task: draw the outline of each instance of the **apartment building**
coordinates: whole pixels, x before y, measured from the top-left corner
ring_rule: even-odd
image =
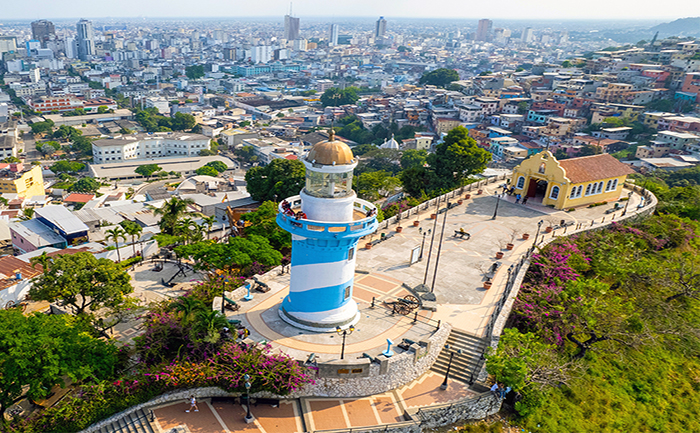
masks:
[[[92,143],[93,157],[93,164],[116,163],[131,160],[146,160],[160,158],[167,158],[193,156],[197,156],[201,151],[210,149],[210,139],[204,135],[198,134],[174,132],[162,132],[160,133],[127,135],[97,140]]]
[[[28,198],[45,194],[44,184],[41,166],[37,165],[25,170],[23,163],[13,163],[11,164],[0,164],[0,194],[5,193],[13,193],[22,198]]]

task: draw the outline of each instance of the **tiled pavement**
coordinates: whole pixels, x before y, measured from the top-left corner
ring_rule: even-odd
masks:
[[[447,403],[473,396],[473,392],[468,390],[466,384],[449,379],[447,390],[440,390],[444,377],[433,372],[427,372],[424,376],[401,388],[392,392],[361,398],[308,398],[282,401],[277,408],[266,405],[252,406],[251,411],[255,418],[255,423],[247,424],[243,421],[246,414],[246,406],[230,403],[219,403],[211,404],[208,399],[198,402],[199,412],[185,412],[189,407],[189,403],[185,401],[164,406],[154,410],[157,428],[164,433],[168,433],[173,429],[179,427],[185,432],[198,433],[257,432],[266,433],[289,433],[362,427],[394,423],[404,421],[403,414],[406,409],[413,409],[434,404]]]

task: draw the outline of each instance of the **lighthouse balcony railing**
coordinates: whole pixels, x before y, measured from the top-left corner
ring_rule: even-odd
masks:
[[[281,222],[288,224],[294,228],[298,229],[307,230],[311,232],[320,233],[326,232],[332,235],[345,232],[363,232],[376,229],[376,206],[369,202],[361,199],[355,199],[353,206],[353,220],[346,222],[326,222],[307,219],[301,212],[301,200],[300,196],[294,196],[286,199],[289,207],[286,211],[281,202],[278,208],[279,213],[278,217]],[[363,236],[368,233],[362,233]]]

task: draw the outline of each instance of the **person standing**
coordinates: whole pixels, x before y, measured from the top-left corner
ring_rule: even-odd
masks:
[[[499,384],[496,382],[495,382],[490,389],[490,390],[492,393],[496,398],[500,398],[499,388]]]
[[[194,412],[198,412],[199,410],[197,404],[196,399],[194,395],[191,395],[190,398],[190,408],[187,410],[185,411],[188,413],[192,410],[194,409]]]
[[[526,195],[524,198],[523,196],[522,203],[524,206],[527,202],[528,198]]]
[[[521,198],[521,194],[517,194],[516,197],[515,205],[516,204],[518,204],[520,202]]]

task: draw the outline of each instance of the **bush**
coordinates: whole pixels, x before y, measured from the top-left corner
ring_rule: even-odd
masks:
[[[124,268],[128,268],[142,261],[144,257],[138,256],[136,256],[123,261],[119,264]]]

